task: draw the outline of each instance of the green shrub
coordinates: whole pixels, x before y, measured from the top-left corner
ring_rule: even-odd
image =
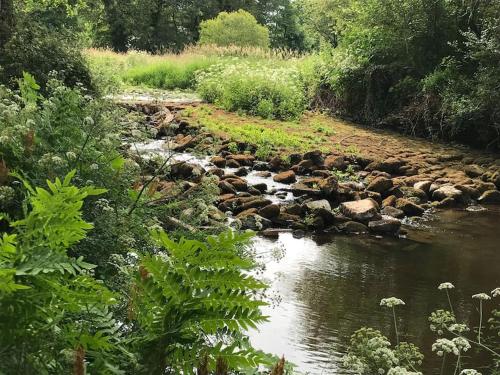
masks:
[[[253,47],[268,48],[270,43],[269,32],[266,26],[259,25],[257,21],[253,15],[243,10],[230,13],[222,12],[214,19],[203,21],[200,25],[200,35],[199,44],[212,44],[220,46],[228,46],[233,45],[243,47]]]
[[[54,75],[68,86],[75,87],[77,83],[81,84],[85,87],[93,89],[90,74],[83,56],[78,48],[78,43],[75,36],[66,30],[53,31],[43,24],[28,16],[19,19],[13,34],[0,53],[0,83],[8,84],[14,88],[16,84],[16,79],[21,78],[24,71],[30,72],[44,90],[47,83]]]

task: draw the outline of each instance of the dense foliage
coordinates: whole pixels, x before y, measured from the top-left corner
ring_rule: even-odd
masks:
[[[243,10],[230,13],[222,12],[214,19],[203,21],[200,25],[200,33],[199,44],[213,44],[219,46],[231,46],[231,45],[243,47],[259,47],[265,49],[269,47],[269,31],[265,26],[259,25],[256,19],[249,13]]]

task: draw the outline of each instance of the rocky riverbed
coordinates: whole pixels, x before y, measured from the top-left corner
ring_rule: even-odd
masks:
[[[482,209],[485,205],[500,204],[500,167],[494,158],[472,159],[458,152],[424,156],[411,150],[394,152],[398,156],[386,156],[386,152],[374,156],[346,154],[336,151],[329,153],[314,149],[304,153],[274,154],[261,161],[255,157],[256,145],[238,142],[211,134],[195,123],[190,122],[181,114],[186,105],[179,103],[152,103],[144,100],[139,102],[123,102],[130,109],[145,113],[156,139],[138,146],[139,151],[160,153],[173,160],[169,171],[156,186],[157,190],[169,196],[173,183],[181,184],[186,192],[195,190],[205,176],[216,179],[220,192],[209,220],[223,220],[228,216],[233,226],[260,232],[264,236],[277,237],[280,231],[292,231],[295,236],[301,236],[308,232],[369,233],[385,236],[397,236],[406,234],[401,224],[435,210],[454,208]]]

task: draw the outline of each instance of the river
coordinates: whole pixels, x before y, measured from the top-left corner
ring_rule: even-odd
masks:
[[[297,365],[298,370],[312,374],[344,374],[341,364],[351,334],[363,325],[377,328],[394,339],[391,313],[378,306],[381,298],[395,296],[404,300],[406,305],[398,309],[399,327],[405,339],[422,347],[425,357],[423,369],[424,374],[440,373],[437,369],[441,362],[430,350],[434,337],[429,328],[428,317],[433,310],[447,307],[446,294],[436,288],[442,282],[451,281],[457,288],[450,294],[459,318],[476,326],[479,317],[470,296],[483,291],[488,292],[500,285],[500,207],[480,212],[450,210],[431,216],[428,221],[417,226],[410,226],[407,239],[378,238],[371,236],[317,236],[295,239],[290,232],[281,234],[278,240],[257,238],[255,244],[257,252],[268,254],[270,249],[277,248],[284,252],[283,258],[278,260],[266,255],[266,268],[264,275],[271,283],[270,294],[276,302],[265,310],[270,322],[261,325],[259,331],[251,332],[251,341],[257,347],[266,351],[282,355]]]

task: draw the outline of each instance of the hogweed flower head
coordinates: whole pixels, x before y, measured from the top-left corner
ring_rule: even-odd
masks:
[[[461,353],[459,349],[453,341],[448,339],[442,338],[436,340],[436,342],[432,344],[432,351],[437,353],[436,354],[441,357],[445,354],[452,353],[457,356]]]
[[[465,324],[461,324],[455,323],[456,324],[452,324],[449,326],[449,330],[456,333],[462,333],[466,332],[470,330]]]
[[[491,298],[488,294],[484,293],[479,293],[472,296],[473,299],[486,300],[490,300]]]
[[[481,373],[473,369],[465,369],[460,372],[460,375],[482,375]]]
[[[454,285],[452,283],[448,282],[443,282],[445,283],[441,283],[438,287],[439,290],[452,289],[454,288]]]
[[[384,306],[392,308],[393,307],[400,305],[405,305],[404,301],[395,297],[390,297],[388,298],[383,298],[380,302],[380,306]]]
[[[500,296],[500,287],[498,287],[493,290],[491,292],[492,297],[496,297]]]
[[[465,352],[471,348],[471,345],[470,345],[468,340],[463,337],[456,337],[452,339],[453,342],[460,352]]]

